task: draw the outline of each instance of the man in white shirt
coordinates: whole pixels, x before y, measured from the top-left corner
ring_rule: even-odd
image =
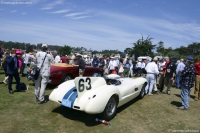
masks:
[[[26,54],[26,50],[22,56],[22,58],[24,61],[22,65],[21,73],[23,77],[24,76],[27,74],[27,71],[30,66],[30,61],[31,55],[27,53]]]
[[[176,70],[176,87],[179,88],[180,88],[181,72],[184,70],[185,66],[186,65],[182,62],[185,60],[181,59],[180,62],[181,63],[178,63]]]
[[[114,57],[110,57],[112,58],[110,59],[108,67],[109,73],[110,75],[113,71],[114,69],[115,71],[114,61]]]
[[[119,65],[119,61],[117,57],[115,57],[114,60],[114,65],[117,75],[118,73]]]
[[[40,68],[40,73],[37,79],[36,81],[35,79],[35,90],[36,102],[40,103],[38,104],[46,103],[47,101],[44,96],[45,96],[45,90],[49,80],[50,72],[50,63],[55,63],[53,57],[53,55],[49,54],[47,54],[47,46],[49,45],[45,44],[42,44],[42,51],[38,52],[37,52],[36,56],[36,60],[35,62],[37,66],[37,68]]]
[[[60,63],[61,62],[61,58],[59,54],[57,54],[57,56],[55,58],[55,63]]]
[[[157,64],[154,62],[155,60],[156,62],[157,58],[154,58],[154,61],[152,62],[149,62],[145,68],[145,69],[147,73],[146,77],[147,81],[147,85],[145,89],[146,95],[148,91],[148,95],[150,95],[148,96],[153,95],[152,92],[153,86],[156,80],[156,75],[160,74],[159,73]]]
[[[88,55],[85,59],[85,64],[88,66],[90,66],[90,59]]]
[[[140,75],[141,77],[142,71],[142,65],[141,60],[138,60],[138,63],[136,65],[136,76]]]

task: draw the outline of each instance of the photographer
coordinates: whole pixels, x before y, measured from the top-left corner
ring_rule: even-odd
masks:
[[[50,74],[50,63],[55,63],[53,58],[52,54],[47,54],[47,49],[48,45],[46,44],[42,44],[42,51],[41,51],[36,54],[36,59],[35,63],[36,63],[38,69],[39,67],[40,71],[38,78],[35,81],[35,90],[36,102],[40,103],[38,104],[46,103],[47,101],[44,96],[45,96],[45,90],[48,83],[49,78]]]

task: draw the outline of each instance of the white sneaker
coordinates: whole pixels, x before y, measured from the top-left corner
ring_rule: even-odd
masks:
[[[3,83],[7,85],[7,81],[4,80]]]

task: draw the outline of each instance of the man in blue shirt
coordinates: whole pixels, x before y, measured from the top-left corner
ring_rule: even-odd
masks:
[[[99,65],[99,61],[97,57],[95,56],[92,62],[92,66],[96,68],[100,66],[97,65]]]

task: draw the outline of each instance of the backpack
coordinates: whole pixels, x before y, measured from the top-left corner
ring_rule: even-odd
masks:
[[[22,82],[20,82],[20,86],[19,89],[21,90],[25,90],[23,91],[28,90],[26,84]],[[17,84],[16,86],[16,90],[18,88]]]

